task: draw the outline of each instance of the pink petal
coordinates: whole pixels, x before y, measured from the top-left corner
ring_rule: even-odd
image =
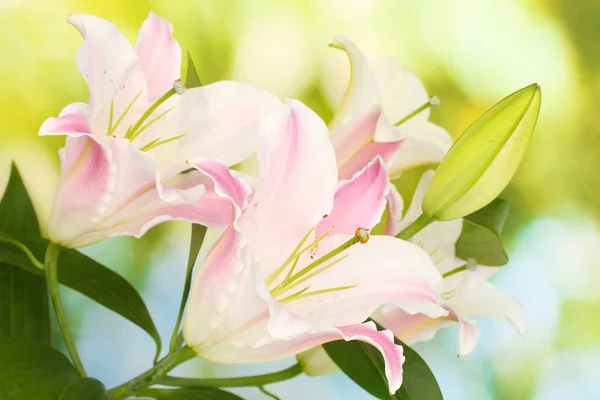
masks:
[[[478,343],[481,333],[480,329],[479,329],[474,321],[470,321],[459,317],[459,322],[460,326],[459,333],[459,351],[458,356],[461,357],[470,354],[474,350]]]
[[[62,110],[57,118],[51,117],[45,120],[40,128],[39,135],[58,135],[79,136],[91,133],[86,117],[87,109],[87,104],[83,103],[73,103],[68,105]]]
[[[229,165],[233,165],[245,159],[256,152],[257,145],[258,123],[264,115],[278,108],[281,104],[279,99],[267,91],[237,82],[222,81],[199,88],[188,89],[182,97],[181,115],[185,116],[179,131],[187,135],[173,144],[181,151],[177,154],[181,160],[199,156],[218,159]]]
[[[386,198],[387,202],[387,206],[388,214],[386,223],[385,234],[387,235],[394,236],[399,233],[401,229],[400,222],[404,208],[404,203],[402,198],[395,185],[389,182],[388,187],[388,194]]]
[[[392,159],[402,144],[401,138],[387,122],[383,116],[379,108],[373,108],[371,111],[367,112],[361,117],[356,119],[352,122],[344,125],[332,132],[332,139],[336,153],[337,163],[339,169],[340,179],[348,179],[354,174],[359,171],[369,162],[378,155],[387,163]],[[375,134],[386,139],[385,141],[374,141]]]
[[[384,359],[385,367],[385,372],[388,383],[390,394],[394,394],[402,385],[402,366],[405,360],[402,347],[394,343],[394,336],[389,330],[377,331],[375,324],[371,322],[367,322],[362,324],[340,328],[339,329],[346,341],[353,340],[359,340],[370,344],[379,350]]]
[[[296,287],[277,296],[281,298],[307,287],[310,292],[345,287],[345,289],[328,292],[289,301],[286,305],[289,311],[305,318],[318,327],[360,324],[380,306],[386,304],[394,304],[410,314],[422,313],[434,318],[446,315],[447,311],[440,306],[440,297],[442,289],[442,278],[436,270],[427,253],[413,244],[388,236],[373,236],[367,243],[354,245],[341,253],[345,258],[334,265],[310,278]],[[340,243],[340,237],[325,238],[319,246],[319,250],[314,259],[326,254]],[[313,260],[306,257],[298,263],[296,271],[300,271]]]
[[[119,31],[115,25],[105,20],[94,16],[81,14],[74,14],[68,17],[68,22],[74,25],[80,32],[85,39],[77,55],[77,64],[89,87],[90,93],[88,121],[94,133],[101,136],[107,135],[111,104],[113,100],[113,123],[117,120],[129,105],[133,102],[132,110],[125,117],[119,127],[113,134],[117,136],[123,136],[127,128],[137,120],[148,104],[145,79],[143,72],[139,69],[137,55],[131,45]]]
[[[527,315],[523,307],[513,296],[489,282],[485,281],[481,282],[476,271],[472,273],[466,271],[462,273],[467,282],[463,282],[462,288],[455,297],[451,298],[447,303],[462,317],[467,318],[475,316],[486,316],[499,319],[503,319],[511,323],[514,327],[521,335],[525,335],[527,331]]]
[[[474,322],[461,317],[450,307],[446,307],[449,312],[448,316],[439,318],[430,318],[422,314],[417,314],[411,315],[403,311],[397,307],[388,305],[380,308],[371,317],[385,327],[393,332],[395,336],[407,344],[411,345],[418,342],[427,341],[432,339],[437,331],[451,325],[455,322],[459,322],[460,326],[459,335],[459,356],[464,356],[472,352],[478,343],[480,335],[480,331]]]
[[[333,208],[330,214],[318,224],[315,235],[320,236],[334,227],[333,233],[354,234],[357,228],[361,227],[369,229],[376,225],[380,219],[385,207],[389,181],[384,162],[378,157],[373,160],[361,171],[357,173],[349,180],[340,182],[335,194]]]
[[[419,79],[414,73],[407,69],[398,65],[397,59],[390,59],[377,66],[374,73],[376,77],[377,83],[380,93],[380,100],[384,110],[385,114],[391,123],[394,124],[410,114],[429,101],[429,94]],[[413,124],[428,120],[430,113],[429,107],[405,122],[400,126],[405,127],[412,126]]]
[[[305,235],[332,209],[335,190],[337,185],[337,173],[334,154],[325,124],[315,113],[298,101],[292,100],[266,117],[261,124],[258,156],[259,164],[259,180],[254,197],[240,222],[242,231],[246,234],[254,256],[266,276],[284,262]]]
[[[111,184],[113,171],[111,171],[110,156],[104,147],[91,136],[83,136],[79,137],[68,137],[64,148],[60,150],[61,166],[61,175],[48,226],[48,236],[53,242],[67,246],[71,246],[77,239],[90,226],[98,211],[104,208],[105,196]]]
[[[249,307],[242,309],[247,311],[246,318],[240,320],[236,317],[239,313],[226,313],[234,295],[234,291],[251,284],[247,278],[246,268],[250,263],[245,237],[236,230],[232,219],[230,225],[211,249],[204,261],[192,285],[183,323],[183,334],[187,344],[195,349],[197,353],[202,354],[208,349],[216,345],[204,342],[213,335],[227,316],[230,324],[241,326],[247,320],[253,318]],[[229,332],[229,328],[224,328],[221,336],[225,337]],[[251,299],[247,296],[246,301]]]
[[[395,336],[407,344],[411,345],[418,342],[431,340],[439,329],[452,325],[456,320],[450,316],[437,318],[431,318],[425,315],[419,313],[410,315],[397,306],[387,305],[382,307],[372,314],[372,318],[387,329],[391,330]]]
[[[179,44],[172,37],[173,29],[171,24],[165,19],[155,15],[154,13],[150,12],[148,17],[144,22],[139,32],[138,39],[135,47],[139,60],[139,64],[146,76],[148,89],[148,99],[152,103],[165,93],[172,88],[173,81],[180,77],[181,69],[181,59],[182,53]]]
[[[107,237],[121,235],[140,236],[153,226],[169,220],[179,219],[203,224],[213,228],[225,228],[231,219],[231,199],[220,196],[217,191],[229,190],[237,183],[240,197],[247,196],[251,189],[240,180],[234,184],[224,178],[237,179],[226,175],[227,167],[214,162],[205,164],[205,174],[198,171],[175,177],[165,183],[157,179],[157,166],[151,155],[136,150],[128,140],[109,137],[104,146],[91,137],[67,138],[67,146],[61,151],[62,165],[62,174],[48,230],[50,239],[68,247],[80,247],[94,243]]]
[[[378,89],[375,75],[368,62],[357,46],[343,35],[336,35],[334,43],[347,53],[350,62],[351,74],[351,79],[342,104],[330,123],[329,127],[332,132],[332,137],[335,138],[340,133],[337,129],[345,125],[354,123],[357,117],[361,116],[375,106],[380,104]]]

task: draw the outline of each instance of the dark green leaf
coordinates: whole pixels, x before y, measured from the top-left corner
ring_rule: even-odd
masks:
[[[60,254],[58,262],[58,276],[59,282],[77,291],[129,320],[143,329],[154,339],[157,345],[157,353],[160,352],[161,342],[159,334],[147,308],[142,298],[133,286],[118,274],[90,258],[73,249],[63,249]],[[42,269],[35,267],[22,251],[9,244],[0,243],[0,262],[10,263],[42,277],[45,273]],[[43,258],[48,241],[44,239],[32,239],[24,243],[38,260]],[[0,233],[0,237],[6,237],[6,233]],[[6,264],[5,267],[15,268]]]
[[[196,388],[166,389],[147,389],[138,393],[139,396],[147,396],[159,400],[243,400],[242,398],[236,395],[218,388],[210,387],[200,387]]]
[[[21,241],[29,237],[35,237],[40,236],[40,230],[39,225],[34,208],[15,164],[12,163],[10,178],[3,197],[0,203],[0,230],[10,234],[12,236]]]
[[[387,381],[385,375],[383,358],[379,352],[371,346],[361,341],[346,341],[340,340],[324,344],[323,346],[328,355],[341,370],[356,383],[372,395],[380,399],[387,399],[394,398],[390,396]]]
[[[50,344],[49,306],[45,278],[1,262],[4,257],[0,257],[0,337],[19,338],[30,340],[43,344]],[[13,163],[8,184],[0,204],[0,230],[9,233],[11,237],[21,240],[40,235],[39,224],[31,201],[16,166]],[[1,247],[0,252],[4,252]]]
[[[207,227],[199,224],[192,224],[191,229],[192,230],[191,234],[190,249],[188,258],[188,262],[183,292],[179,310],[170,345],[170,350],[171,352],[175,350],[177,346],[177,339],[179,331],[179,328],[185,307],[189,294],[194,266],[201,248],[207,231]]]
[[[502,200],[498,198],[485,207],[467,216],[463,220],[463,230],[456,244],[456,253],[458,257],[466,260],[470,258],[475,259],[478,264],[489,266],[498,266],[505,265],[508,261],[508,256],[502,244],[501,237],[502,230],[509,213],[509,206]]]
[[[396,344],[402,345],[404,351],[405,361],[403,365],[403,383],[400,389],[396,394],[396,399],[407,400],[442,400],[443,397],[438,384],[432,372],[423,359],[411,348],[396,338],[395,340]]]
[[[70,382],[65,388],[61,394],[58,400],[111,400],[104,385],[99,381],[97,379],[85,377],[86,378],[79,378]]]
[[[340,369],[356,383],[368,392],[379,399],[414,400],[442,400],[443,398],[435,377],[423,359],[412,349],[395,337],[395,343],[403,347],[405,360],[403,367],[403,382],[401,387],[394,396],[389,394],[387,381],[385,376],[384,361],[380,352],[373,347],[363,342],[355,341],[335,341],[323,345],[330,358],[337,364]],[[379,330],[384,328],[376,324]]]
[[[191,56],[189,52],[187,53],[188,65],[186,79],[186,86],[189,88],[193,88],[202,86],[200,79],[195,67]]]
[[[19,400],[57,400],[64,388],[72,381],[78,378],[78,373],[63,354],[49,347],[35,343],[16,340],[0,339],[0,394],[2,399]]]

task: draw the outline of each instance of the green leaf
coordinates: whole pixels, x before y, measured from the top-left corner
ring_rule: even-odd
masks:
[[[60,254],[58,262],[58,276],[59,282],[79,292],[134,323],[147,332],[155,340],[157,347],[157,355],[160,351],[161,345],[160,336],[145,304],[142,298],[133,286],[117,273],[88,257],[73,249],[63,249]],[[10,263],[42,277],[44,276],[44,271],[36,267],[22,251],[9,244],[0,243],[0,262]],[[38,260],[43,258],[48,244],[46,239],[37,239],[27,240],[24,244]],[[10,265],[4,265],[0,273],[6,268],[15,268]],[[0,238],[8,236],[4,233],[0,233]]]
[[[170,344],[170,351],[174,352],[177,346],[177,340],[181,321],[189,294],[194,266],[203,243],[207,231],[207,227],[199,224],[192,224],[191,229],[192,230],[191,234],[190,249],[188,258],[188,262],[183,292],[177,319],[174,328]]]
[[[4,339],[0,339],[0,393],[2,399],[19,400],[56,400],[67,385],[78,378],[78,373],[63,354],[47,346],[25,341]]]
[[[501,235],[504,224],[508,216],[509,210],[508,204],[497,197],[492,203],[470,215],[466,216],[463,220],[463,227],[462,232],[456,244],[456,252],[457,256],[465,260],[472,258],[476,260],[478,264],[489,266],[500,266],[505,265],[508,261],[508,257],[501,240]]]
[[[197,388],[165,389],[147,389],[139,392],[138,396],[147,396],[159,400],[244,400],[240,397],[227,391],[212,387],[199,387]]]
[[[22,180],[16,165],[12,163],[10,178],[3,197],[0,203],[0,230],[10,234],[18,240],[23,240],[29,237],[39,237],[41,234],[36,214],[31,201]]]
[[[187,54],[188,65],[186,79],[186,86],[189,88],[193,88],[202,86],[200,79],[195,67],[191,56],[189,52]]]
[[[407,400],[443,400],[443,397],[434,375],[426,363],[416,351],[396,338],[395,343],[403,346],[405,361],[403,365],[403,383],[400,389],[396,394],[396,399]]]
[[[523,158],[535,127],[541,106],[541,90],[537,84],[532,84],[506,97],[477,119],[455,142],[439,166],[425,195],[423,202],[423,213],[431,219],[446,221],[463,217],[476,211],[488,204],[501,193],[515,174]]]
[[[324,344],[323,346],[328,355],[341,370],[356,383],[369,393],[374,396],[380,399],[388,399],[392,398],[389,393],[387,381],[385,374],[383,357],[375,348],[361,341],[348,341],[340,340]]]
[[[97,379],[87,377],[83,377],[72,381],[65,387],[58,400],[111,400],[104,385]]]
[[[45,280],[43,274],[35,275],[11,265],[3,263],[0,256],[0,337],[19,338],[30,340],[43,344],[50,344],[49,304]],[[11,174],[3,197],[0,203],[0,230],[7,232],[10,237],[20,240],[40,235],[40,229],[34,208],[15,164],[13,163],[11,169]]]
[[[379,351],[370,345],[359,341],[337,341],[328,343],[323,346],[328,355],[348,377],[368,392],[379,399],[414,400],[442,400],[443,398],[435,377],[423,359],[412,349],[395,337],[395,343],[403,347],[405,360],[403,367],[403,382],[401,388],[393,395],[389,394],[387,380],[385,376],[385,370],[383,357]],[[376,323],[378,330],[385,329]]]

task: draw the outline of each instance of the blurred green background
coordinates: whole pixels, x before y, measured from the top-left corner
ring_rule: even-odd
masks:
[[[354,40],[374,64],[392,56],[419,74],[429,91],[440,98],[443,105],[432,112],[432,119],[456,137],[482,112],[510,93],[534,81],[541,85],[543,94],[542,112],[529,152],[518,174],[503,196],[513,206],[506,233],[512,260],[495,282],[522,301],[530,315],[530,334],[521,339],[505,323],[482,320],[483,338],[477,351],[464,359],[456,359],[456,328],[438,334],[433,342],[418,346],[433,368],[448,399],[600,399],[600,390],[593,377],[600,376],[600,237],[600,176],[596,163],[600,148],[600,117],[597,113],[600,90],[600,4],[599,0],[420,0],[306,0],[302,1],[230,0],[83,1],[79,0],[0,0],[0,188],[6,184],[10,160],[17,161],[42,222],[47,219],[59,172],[57,150],[64,144],[64,138],[40,138],[36,135],[43,119],[57,114],[68,103],[87,100],[87,88],[76,67],[74,58],[82,37],[65,20],[70,13],[91,13],[113,21],[134,42],[138,29],[150,10],[170,20],[183,50],[191,52],[203,83],[233,78],[271,90],[279,96],[301,98],[328,120],[340,99],[348,78],[347,61],[342,53],[326,46],[338,32]],[[177,309],[185,265],[186,227],[179,223],[153,229],[143,240],[113,239],[85,250],[132,280],[147,299],[165,337],[170,331]],[[148,367],[152,343],[134,328],[75,294],[69,293],[70,312],[77,316],[78,336],[85,364],[110,387]],[[326,398],[370,398],[340,374],[323,378],[301,378],[274,387],[283,398],[300,399],[318,391]],[[273,370],[273,366],[225,367],[199,363],[183,371],[193,375]],[[257,391],[239,391],[248,398],[261,398]]]

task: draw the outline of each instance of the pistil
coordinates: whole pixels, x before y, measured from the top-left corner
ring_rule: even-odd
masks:
[[[395,124],[393,125],[395,126],[399,126],[412,118],[421,112],[431,107],[439,106],[440,105],[440,101],[438,97],[434,95],[430,97],[429,101],[424,104],[402,119]]]

